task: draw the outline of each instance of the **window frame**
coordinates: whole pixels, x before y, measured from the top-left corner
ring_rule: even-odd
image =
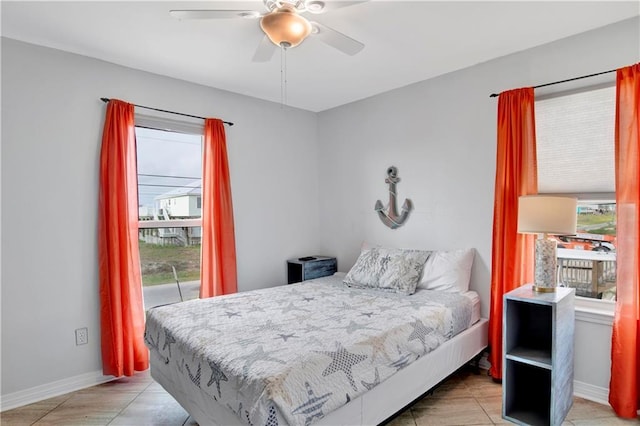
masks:
[[[575,295],[575,301],[576,319],[602,324],[611,325],[615,313],[616,301],[586,297]],[[568,90],[558,91],[546,91],[535,96],[534,103],[534,112],[538,101],[559,97],[568,96],[573,94],[613,87],[615,91],[615,80],[584,86],[576,87]],[[539,193],[541,195],[574,197],[580,202],[588,202],[592,200],[611,200],[616,201],[616,192],[556,192],[552,193]]]
[[[163,132],[167,132],[191,135],[200,138],[200,153],[201,157],[204,147],[204,124],[201,120],[198,124],[187,121],[180,121],[161,117],[135,113],[134,120],[134,133],[139,129],[148,129]],[[202,239],[202,226],[201,207],[200,210],[200,217],[194,217],[168,220],[151,218],[150,219],[142,218],[139,214],[137,222],[138,236],[146,230],[151,230],[155,229],[158,235],[164,230],[168,230],[181,228],[190,235],[196,232],[192,229],[200,229],[198,238]],[[164,207],[160,207],[154,202],[155,213],[159,214]],[[136,158],[136,176],[139,172],[139,158]],[[140,194],[138,194],[138,210],[140,213]],[[143,278],[142,283],[143,289],[148,286]],[[202,168],[199,173],[200,181],[202,181]],[[174,268],[174,277],[177,281],[178,279]],[[174,199],[172,203],[173,205],[177,205],[177,201]],[[198,264],[201,276],[201,265],[199,261]],[[136,183],[137,190],[141,189]],[[198,198],[202,197],[201,193]],[[199,257],[201,257],[201,248],[200,253]],[[148,284],[152,286],[156,284]]]

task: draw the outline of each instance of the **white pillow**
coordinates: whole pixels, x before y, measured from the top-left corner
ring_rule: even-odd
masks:
[[[361,252],[368,250],[375,247],[381,247],[381,245],[374,244],[370,243],[367,241],[363,241],[361,244]]]
[[[475,253],[474,249],[462,249],[447,251],[434,251],[427,259],[418,288],[450,292],[458,292],[463,293],[468,291],[469,287],[471,271]]]
[[[355,264],[346,275],[343,281],[349,287],[381,290],[409,295],[414,293],[417,285],[421,278],[425,262],[431,253],[427,251],[374,247],[362,251]]]

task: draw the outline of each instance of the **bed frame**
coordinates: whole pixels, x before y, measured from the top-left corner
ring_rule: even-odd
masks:
[[[461,367],[482,353],[487,346],[488,336],[488,319],[481,319],[472,326],[441,345],[435,350],[420,358],[390,377],[382,383],[317,421],[313,426],[364,425],[379,425],[390,419]],[[151,376],[172,395],[201,426],[217,425],[221,426],[246,425],[230,409],[215,402],[203,392],[193,387],[186,389],[181,386],[177,371],[170,368],[151,351]]]

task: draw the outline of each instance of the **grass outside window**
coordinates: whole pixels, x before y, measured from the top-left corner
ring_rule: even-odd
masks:
[[[200,245],[183,246],[151,244],[139,240],[139,245],[142,275],[143,286],[150,286],[175,282],[171,266],[175,266],[177,271],[180,282],[193,281],[200,280]]]

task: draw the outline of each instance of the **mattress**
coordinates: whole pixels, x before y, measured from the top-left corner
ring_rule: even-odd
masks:
[[[153,365],[165,364],[183,389],[193,388],[194,393],[204,394],[213,401],[227,408],[246,424],[310,424],[359,397],[461,332],[473,323],[473,296],[423,290],[409,296],[346,288],[339,275],[302,283],[207,299],[197,300],[151,309],[148,313],[145,340],[151,352]]]
[[[488,319],[481,318],[474,325],[447,341],[436,350],[431,352],[399,371],[384,382],[320,419],[314,426],[367,426],[385,424],[396,413],[400,412],[462,366],[474,358],[482,354],[488,343]],[[197,423],[204,426],[242,426],[246,423],[241,419],[228,407],[213,400],[200,389],[195,389],[181,380],[180,373],[157,357],[151,356],[151,374],[155,381],[177,400]]]
[[[473,291],[468,291],[462,294],[469,298],[472,302],[471,324],[474,324],[481,319],[481,309],[480,298],[477,292]]]

